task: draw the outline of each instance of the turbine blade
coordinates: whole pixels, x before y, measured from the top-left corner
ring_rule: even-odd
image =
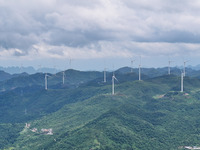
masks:
[[[114,79],[119,82],[117,78],[114,76]]]

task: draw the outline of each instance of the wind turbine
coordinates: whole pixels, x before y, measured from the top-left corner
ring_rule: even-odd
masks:
[[[174,61],[169,60],[168,63],[168,75],[172,74],[171,73],[170,67],[171,63],[172,62]]]
[[[65,80],[65,71],[63,71],[63,79],[62,77],[63,84],[64,86]]]
[[[190,61],[188,60],[186,61],[184,61],[184,67],[183,74],[185,78],[186,72],[186,63]]]
[[[48,88],[48,82],[47,78],[49,75],[48,76],[46,72],[45,77],[45,90],[49,89]]]
[[[141,57],[140,55],[140,59],[139,70],[139,81],[141,81]]]
[[[184,84],[183,86],[184,82],[184,74],[181,70],[181,92],[183,92],[184,88],[183,89]]]
[[[104,68],[104,83],[106,83],[106,68]]]
[[[116,77],[115,76],[114,72],[113,71],[112,82],[112,95],[115,95],[115,90],[114,85],[115,87],[114,82],[116,79],[118,81]]]
[[[131,60],[131,74],[133,71],[133,62],[136,60]]]

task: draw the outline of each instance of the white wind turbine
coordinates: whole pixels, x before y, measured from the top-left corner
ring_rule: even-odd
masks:
[[[184,86],[183,88],[184,84],[184,74],[181,70],[181,92],[185,91],[184,90]]]
[[[183,74],[185,78],[186,72],[186,63],[190,61],[188,60],[186,61],[184,61],[184,67]]]
[[[104,68],[104,83],[106,83],[106,68]]]
[[[65,71],[63,71],[63,76],[62,81],[64,86],[65,80]]]
[[[136,60],[131,60],[131,74],[133,71],[133,62]]]
[[[115,95],[115,88],[114,85],[115,87],[114,81],[117,80],[118,81],[116,77],[115,76],[114,72],[113,71],[112,82],[112,95]]]
[[[49,89],[48,88],[48,79],[47,79],[49,75],[48,76],[46,72],[45,77],[45,90]]]
[[[170,71],[171,63],[174,61],[169,60],[168,63],[168,75],[172,74],[171,73],[171,69]]]

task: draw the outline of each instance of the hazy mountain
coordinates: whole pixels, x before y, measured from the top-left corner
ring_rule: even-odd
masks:
[[[199,64],[195,66],[190,66],[192,65],[188,66],[188,67],[194,70],[200,70],[200,64]]]
[[[56,73],[60,71],[59,69],[51,68],[44,68],[36,69],[30,66],[28,67],[16,67],[12,66],[10,67],[0,67],[0,70],[2,70],[8,73],[13,74],[19,74],[23,72],[25,72],[29,74],[33,74],[38,72],[49,73],[55,74]]]
[[[11,74],[5,72],[0,70],[0,81],[8,80],[8,79],[12,78]]]

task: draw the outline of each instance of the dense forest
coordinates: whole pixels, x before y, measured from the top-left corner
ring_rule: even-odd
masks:
[[[115,77],[119,80],[115,82],[115,94],[111,95],[112,85],[111,79],[114,73],[107,71],[107,82],[103,82],[103,72],[83,72],[69,69],[65,71],[65,83],[63,83],[62,72],[55,74],[49,74],[48,83],[48,90],[44,90],[44,80],[45,74],[39,73],[31,75],[25,74],[7,78],[0,82],[0,128],[1,132],[0,139],[0,149],[31,150],[47,149],[45,150],[66,149],[73,150],[77,149],[84,150],[157,150],[164,149],[169,150],[186,149],[185,146],[196,147],[200,146],[200,123],[199,119],[200,113],[200,72],[189,69],[186,77],[184,77],[184,92],[180,92],[181,79],[179,69],[173,68],[171,75],[167,75],[167,68],[153,69],[143,69],[142,76],[142,80],[138,81],[137,69],[130,73],[130,68],[126,67],[115,71]]]

